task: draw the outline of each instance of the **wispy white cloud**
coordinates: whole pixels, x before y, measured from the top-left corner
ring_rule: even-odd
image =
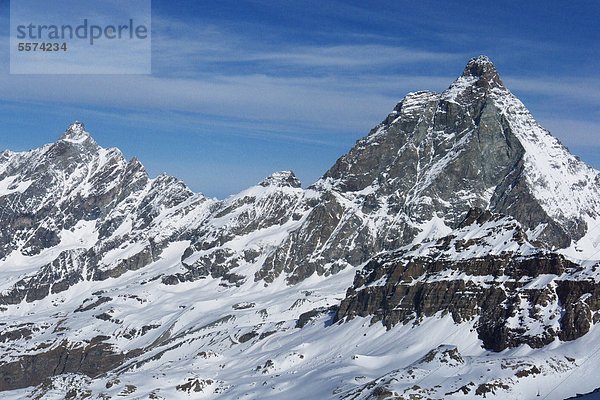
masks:
[[[549,117],[540,117],[538,121],[556,136],[566,145],[570,147],[580,147],[585,146],[600,149],[600,122],[596,121],[588,121],[580,119],[576,119]]]
[[[180,124],[201,125],[251,135],[255,132],[285,140],[327,142],[322,136],[329,131],[347,131],[356,134],[365,133],[386,114],[403,95],[410,91],[425,89],[440,91],[446,88],[454,77],[418,73],[416,66],[438,65],[467,59],[470,55],[448,52],[439,52],[391,44],[369,43],[334,45],[277,45],[252,41],[210,25],[196,26],[162,18],[154,18],[153,58],[156,74],[151,76],[84,76],[80,75],[48,76],[0,76],[0,89],[5,100],[54,104],[91,109],[119,109],[119,118],[148,121],[175,120]],[[527,93],[549,98],[565,97],[590,104],[597,104],[600,99],[600,81],[591,77],[531,78],[510,76],[503,79],[516,93]],[[583,130],[579,126],[580,143],[590,139],[592,130]],[[573,122],[564,118],[561,128]],[[321,136],[316,138],[310,135],[318,132]]]
[[[465,54],[417,49],[396,44],[376,42],[346,44],[298,45],[287,43],[273,43],[250,40],[242,35],[221,30],[215,26],[186,24],[161,17],[153,20],[153,33],[154,63],[159,72],[168,74],[170,65],[186,66],[197,74],[205,72],[215,64],[232,68],[240,64],[246,69],[259,66],[267,75],[270,71],[278,75],[288,75],[313,73],[317,70],[336,68],[336,72],[349,71],[358,71],[370,73],[364,69],[374,71],[387,66],[396,68],[403,65],[428,62],[440,63],[466,58]]]
[[[335,45],[289,45],[263,43],[247,39],[238,33],[226,32],[214,26],[153,17],[153,63],[156,74],[149,76],[4,76],[0,77],[0,88],[6,100],[57,103],[68,106],[98,108],[121,108],[120,114],[135,118],[156,119],[156,115],[175,117],[179,123],[187,123],[183,115],[195,114],[207,125],[214,124],[214,128],[249,131],[278,132],[281,138],[287,136],[296,140],[312,140],[310,132],[324,134],[329,130],[363,133],[380,120],[406,92],[423,89],[443,90],[454,77],[446,76],[419,75],[405,66],[441,64],[466,58],[465,54],[430,51],[391,44],[372,44],[366,43]],[[304,132],[304,138],[298,137],[297,132]]]
[[[219,119],[219,127],[229,126],[226,120],[244,124],[244,128],[262,129],[281,132],[282,138],[289,130],[326,133],[329,129],[364,132],[384,117],[405,92],[421,89],[443,89],[452,78],[399,73],[398,67],[418,63],[438,63],[464,57],[458,54],[427,51],[388,44],[366,44],[285,46],[248,41],[241,35],[223,31],[212,25],[198,25],[157,17],[153,20],[153,68],[156,73],[151,76],[84,76],[80,75],[46,76],[0,76],[0,87],[5,100],[45,102],[70,106],[94,108],[118,107],[129,112],[120,113],[131,116],[149,114],[148,118],[157,112],[193,113],[212,121]]]
[[[370,59],[381,66],[451,58],[452,54],[427,52],[395,47],[363,45],[301,47],[280,52],[243,48],[236,37],[223,39],[223,35],[209,27],[200,34],[209,37],[217,35],[221,41],[207,40],[186,41],[185,37],[171,40],[158,39],[160,51],[156,49],[154,58],[159,70],[167,70],[171,62],[177,65],[178,76],[184,63],[191,72],[184,78],[161,73],[151,76],[84,76],[80,75],[48,76],[32,76],[5,75],[0,77],[0,89],[5,95],[5,100],[59,103],[66,105],[96,107],[117,107],[133,110],[182,112],[216,116],[236,120],[244,120],[247,125],[270,123],[273,129],[284,129],[291,125],[298,129],[323,131],[328,129],[363,131],[383,118],[405,92],[420,89],[443,89],[448,83],[451,77],[418,76],[407,74],[390,73],[385,68],[347,74],[322,73],[308,76],[290,71],[281,74],[280,65],[287,63],[302,71],[313,68],[348,65],[348,69],[367,67]],[[207,60],[229,62],[256,60],[268,64],[260,71],[232,71],[227,68],[205,72],[201,63]],[[184,58],[185,62],[174,58]]]
[[[183,62],[194,63],[195,71],[202,71],[202,65],[196,62],[225,64],[229,63],[258,63],[275,67],[300,68],[329,68],[333,67],[346,69],[363,68],[380,68],[386,66],[397,66],[422,62],[441,62],[466,58],[464,54],[423,51],[399,46],[367,44],[324,46],[308,46],[286,47],[284,51],[251,49],[232,43],[221,42],[217,46],[213,40],[209,43],[201,42],[191,43],[185,39],[176,39],[170,40],[156,39],[155,49],[157,56],[158,67],[167,66],[175,59]],[[293,69],[287,72],[294,72]]]
[[[581,77],[563,76],[557,76],[555,77],[529,78],[517,77],[505,77],[504,80],[508,87],[515,91],[537,94],[557,98],[565,98],[574,99],[583,102],[592,103],[596,104],[600,102],[600,79],[594,76]]]

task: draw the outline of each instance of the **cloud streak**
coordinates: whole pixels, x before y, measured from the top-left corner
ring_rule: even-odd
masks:
[[[154,112],[196,113],[200,115],[244,121],[245,126],[271,124],[271,129],[288,130],[291,125],[297,131],[316,130],[323,132],[329,130],[364,131],[384,117],[405,92],[424,88],[440,89],[448,84],[450,77],[421,76],[391,72],[392,68],[406,63],[435,62],[457,58],[454,54],[429,52],[400,47],[377,45],[301,46],[278,52],[273,49],[254,49],[247,45],[238,37],[225,35],[209,27],[199,33],[200,39],[192,40],[187,38],[189,27],[179,28],[183,35],[168,31],[170,24],[158,21],[158,26],[163,28],[163,34],[154,34],[154,61],[158,73],[151,76],[84,76],[80,75],[46,76],[31,76],[5,75],[0,77],[0,88],[5,100],[26,102],[30,101],[54,103],[70,106],[97,108],[117,107],[129,110],[133,113]],[[181,77],[182,69],[188,72]]]
[[[600,80],[595,77],[557,77],[548,78],[533,78],[509,77],[504,79],[505,82],[512,90],[558,98],[566,98],[592,104],[600,103]]]
[[[174,130],[184,129],[186,145],[201,149],[219,142],[241,146],[249,153],[257,154],[271,142],[277,142],[277,149],[301,147],[310,148],[299,155],[314,155],[327,146],[327,153],[333,160],[383,118],[406,93],[417,90],[444,91],[460,72],[466,61],[476,54],[487,53],[494,58],[508,87],[524,100],[536,118],[571,147],[599,143],[597,105],[600,99],[600,82],[592,70],[548,68],[556,77],[532,75],[531,61],[542,55],[561,53],[561,43],[542,43],[514,32],[479,23],[465,24],[464,18],[452,19],[442,10],[425,10],[421,18],[400,12],[405,6],[396,5],[395,12],[367,6],[349,6],[345,3],[330,3],[305,10],[307,15],[294,15],[286,20],[288,9],[306,9],[305,5],[290,3],[268,6],[269,17],[260,16],[249,22],[241,10],[229,21],[230,13],[183,15],[179,9],[168,17],[153,14],[153,74],[125,76],[75,75],[49,76],[22,76],[0,75],[0,87],[4,116],[15,126],[33,113],[43,114],[54,122],[86,115],[107,129],[122,129],[160,141]],[[151,144],[125,140],[105,144],[129,148],[132,154],[141,155]],[[225,157],[218,164],[240,164],[242,157]],[[312,28],[334,17],[333,24],[313,33]],[[304,17],[303,26],[282,27],[281,18],[293,24]],[[8,56],[4,52],[0,57],[1,69],[8,72]],[[146,159],[147,164],[161,157],[162,147]],[[269,155],[260,155],[251,167]],[[207,169],[223,168],[216,165],[203,165]],[[195,153],[188,164],[198,163]],[[315,166],[312,159],[301,167]],[[290,157],[285,154],[282,164],[287,164]],[[243,165],[238,170],[245,171],[250,167]],[[199,173],[189,172],[193,179]],[[216,135],[229,135],[224,140]],[[481,28],[490,34],[481,35]]]

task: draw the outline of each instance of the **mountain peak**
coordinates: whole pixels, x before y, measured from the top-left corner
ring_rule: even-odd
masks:
[[[295,172],[289,171],[279,171],[281,172],[276,172],[271,175],[263,180],[259,185],[265,187],[273,186],[280,187],[288,187],[299,188],[301,187],[301,183],[294,173]]]
[[[504,86],[493,63],[490,58],[484,55],[480,55],[480,56],[472,58],[467,64],[463,72],[462,77],[473,77],[478,79],[478,81],[487,83],[487,86]]]
[[[71,124],[63,134],[59,140],[63,140],[75,143],[82,143],[87,140],[91,138],[90,134],[86,131],[84,123],[76,121]]]

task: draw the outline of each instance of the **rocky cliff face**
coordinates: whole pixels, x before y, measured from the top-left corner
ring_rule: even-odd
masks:
[[[358,265],[379,251],[392,250],[412,242],[430,221],[435,220],[449,228],[455,228],[471,208],[477,207],[512,216],[528,231],[532,239],[548,247],[565,248],[582,239],[590,229],[600,223],[600,192],[596,182],[599,173],[578,160],[551,135],[538,125],[520,101],[505,88],[494,66],[488,58],[483,56],[471,60],[460,77],[444,93],[418,92],[407,95],[386,118],[334,165],[311,189],[317,193],[314,207],[302,228],[294,233],[262,268],[259,277],[269,279],[285,270],[293,281],[301,280],[313,273],[324,274],[337,271],[340,265]],[[338,265],[332,265],[329,260],[338,260]]]
[[[277,172],[255,186],[222,201],[191,192],[180,180],[164,175],[150,179],[138,159],[126,161],[118,150],[101,148],[80,123],[72,124],[56,142],[22,154],[5,151],[0,157],[0,307],[0,390],[17,397],[48,398],[67,391],[72,396],[173,398],[183,392],[232,397],[277,395],[293,398],[319,397],[368,398],[514,394],[529,397],[529,378],[572,376],[587,360],[582,342],[595,337],[600,308],[599,274],[600,174],[574,157],[532,118],[521,102],[508,91],[491,61],[484,56],[470,60],[461,76],[444,93],[410,92],[379,125],[360,141],[315,183],[304,190],[292,171]],[[425,385],[422,380],[461,375],[468,368],[472,375]],[[525,359],[519,351],[527,346],[543,351]],[[494,369],[487,360],[496,360],[502,367],[489,376],[481,371]]]
[[[380,256],[372,260],[356,275],[353,286],[349,289],[337,313],[336,320],[351,318],[356,316],[371,317],[371,323],[380,321],[389,329],[400,323],[419,323],[428,317],[449,314],[456,323],[474,320],[477,331],[484,347],[496,351],[525,344],[538,349],[556,340],[574,340],[587,333],[592,325],[600,319],[600,285],[593,280],[580,280],[576,277],[583,268],[558,254],[539,249],[529,243],[520,224],[512,219],[480,210],[472,210],[461,228],[442,238]],[[472,224],[468,224],[472,218],[476,218]]]
[[[85,130],[82,123],[72,124],[56,143],[25,153],[4,152],[0,167],[0,208],[3,221],[0,249],[4,269],[16,269],[27,273],[12,276],[1,284],[0,304],[18,304],[24,300],[31,302],[68,289],[76,283],[86,280],[101,280],[111,277],[117,277],[129,270],[136,270],[153,262],[168,243],[185,235],[182,219],[194,217],[198,222],[213,202],[192,192],[181,182],[165,175],[151,180],[138,160],[125,161],[119,149],[101,149]]]

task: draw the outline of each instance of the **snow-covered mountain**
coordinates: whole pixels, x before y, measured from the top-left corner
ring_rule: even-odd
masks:
[[[194,193],[179,180],[165,175],[150,179],[138,159],[127,161],[117,149],[102,149],[77,121],[56,142],[25,153],[3,152],[0,159],[0,390],[6,399],[35,398],[247,398],[525,398],[539,396],[559,399],[600,387],[586,376],[600,366],[594,357],[600,350],[600,262],[600,173],[579,160],[536,122],[521,102],[505,88],[491,60],[483,56],[470,60],[461,76],[443,93],[410,92],[379,125],[360,141],[315,183],[305,190],[292,172],[277,172],[251,188],[221,201]]]

